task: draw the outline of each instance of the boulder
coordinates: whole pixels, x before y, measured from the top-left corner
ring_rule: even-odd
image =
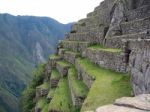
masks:
[[[115,103],[117,105],[121,105],[122,106],[136,108],[141,110],[150,111],[150,94],[143,94],[138,96],[131,98],[133,97],[124,97],[116,100]]]

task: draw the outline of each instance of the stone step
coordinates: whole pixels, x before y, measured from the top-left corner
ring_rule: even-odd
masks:
[[[86,86],[82,81],[83,80],[79,80],[77,74],[77,72],[74,66],[73,66],[69,69],[68,74],[68,78],[69,86],[72,98],[73,105],[76,107],[79,107],[80,108],[86,97],[88,92],[88,88]]]
[[[107,69],[111,69],[115,71],[120,72],[126,73],[128,69],[127,68],[127,63],[129,62],[126,62],[126,58],[127,58],[125,53],[123,53],[121,49],[110,48],[106,48],[100,45],[95,45],[93,46],[92,46],[88,48],[82,53],[82,57],[86,57],[87,58],[92,62],[98,65]]]
[[[62,77],[66,77],[68,75],[68,71],[70,67],[70,63],[69,63],[65,61],[57,61],[56,63],[56,67],[61,76]]]
[[[67,61],[72,64],[75,64],[75,59],[79,57],[80,55],[81,54],[70,51],[65,51],[64,54],[63,59]]]
[[[122,48],[124,44],[125,41],[129,39],[149,39],[150,37],[150,32],[149,34],[150,30],[149,29],[143,32],[138,33],[128,34],[119,36],[109,37],[111,38],[106,38],[105,46],[107,47],[114,48]]]
[[[95,25],[99,25],[99,23],[104,23],[101,21],[104,21],[102,17],[103,16],[96,15],[94,16],[93,16],[79,20],[77,24],[80,26],[90,26],[88,27]]]
[[[76,41],[67,41],[65,40],[61,42],[62,45],[64,49],[65,49],[75,52],[79,52],[80,53],[84,51],[87,47],[91,45],[91,43],[90,42]]]
[[[56,88],[55,93],[50,103],[48,108],[48,112],[71,112],[73,111],[72,108],[71,96],[70,95],[68,83],[67,78],[61,78],[58,84],[58,87]]]
[[[45,69],[45,74],[46,78],[45,78],[48,82],[49,78],[49,77],[51,73],[52,69],[56,67],[56,62],[60,60],[61,58],[61,57],[55,54],[54,55],[50,55],[48,61],[48,62],[45,67],[46,71]]]
[[[136,9],[127,11],[125,15],[127,16],[128,21],[132,21],[132,20],[145,18],[150,16],[150,5],[145,5]]]
[[[88,32],[83,32],[85,33],[72,33],[74,34],[70,33],[69,36],[70,37],[66,40],[75,41],[85,41],[88,40],[86,39],[90,37],[88,36],[90,36]]]
[[[55,68],[56,66],[56,62],[62,59],[61,58],[59,55],[53,54],[55,55],[50,55],[49,57],[48,64],[47,65],[52,68]]]
[[[140,32],[147,31],[147,29],[150,29],[150,23],[149,25],[150,21],[150,17],[147,17],[147,18],[135,20],[128,22],[121,23],[120,26],[122,30],[122,34],[129,34],[136,33]]]
[[[103,29],[105,28],[98,26],[100,25],[97,24],[89,26],[81,27],[80,26],[76,28],[77,33],[80,33],[87,32],[85,33],[90,32],[101,32],[99,33],[103,32]]]
[[[56,88],[60,78],[60,75],[57,69],[53,69],[51,73],[50,80],[50,87],[52,88]]]
[[[49,89],[49,83],[48,82],[44,82],[43,84],[37,87],[36,88],[36,99],[39,99],[40,97],[47,96]]]
[[[58,54],[62,59],[64,56],[64,54],[67,49],[61,48],[59,48],[58,50]]]
[[[67,40],[72,41],[85,41],[93,43],[97,43],[101,41],[103,39],[100,39],[104,36],[98,31],[88,31],[90,32],[79,33],[75,33],[71,34],[73,33],[69,34],[69,38],[67,38]]]

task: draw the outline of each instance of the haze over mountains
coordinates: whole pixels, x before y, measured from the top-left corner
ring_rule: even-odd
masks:
[[[0,14],[0,112],[18,112],[18,99],[20,96],[22,91],[32,78],[32,74],[31,76],[32,71],[36,65],[47,60],[49,54],[54,53],[58,40],[62,40],[64,37],[65,33],[70,31],[72,24],[62,24],[58,22],[51,18],[44,17],[22,16],[13,16],[9,14]]]

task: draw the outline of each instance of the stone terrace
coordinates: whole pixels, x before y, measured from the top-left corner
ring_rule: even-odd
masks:
[[[150,7],[149,2],[141,2],[137,0],[136,4],[132,4],[130,0],[126,0],[126,2],[123,0],[104,0],[99,6],[95,8],[93,12],[89,13],[86,18],[79,21],[73,26],[69,34],[66,35],[66,39],[59,43],[56,55],[51,56],[47,64],[46,70],[47,70],[50,77],[49,80],[44,81],[42,86],[38,87],[36,92],[37,100],[35,111],[38,112],[47,107],[47,112],[88,112],[86,111],[95,112],[127,112],[125,111],[134,112],[149,112],[149,102],[145,101],[143,102],[139,98],[147,98],[147,96],[149,101],[149,96],[142,95],[134,98],[120,98],[130,96],[132,91],[133,95],[146,94],[150,93],[150,24]],[[49,87],[45,89],[44,83],[48,83]],[[45,103],[45,100],[41,100],[41,97],[46,99],[49,101]],[[54,70],[56,70],[58,74],[53,74]],[[115,103],[111,105],[107,105],[115,102]],[[143,105],[139,105],[141,101]],[[137,101],[136,106],[134,101]],[[52,80],[56,78],[58,80]],[[147,0],[141,0],[144,1],[149,1]],[[122,99],[115,100],[119,98]],[[129,102],[132,100],[134,102]],[[45,104],[45,107],[42,105]]]

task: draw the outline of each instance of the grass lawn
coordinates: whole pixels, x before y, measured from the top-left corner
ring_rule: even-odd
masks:
[[[46,99],[47,98],[43,97],[39,99],[36,105],[38,108],[43,109],[43,108],[45,105],[46,103],[47,105]]]
[[[66,50],[65,53],[71,54],[79,57],[80,55],[80,54],[75,52],[69,51]]]
[[[122,49],[111,48],[107,48],[101,45],[94,45],[90,47],[87,48],[89,49],[97,51],[100,50],[101,51],[105,51],[109,52],[118,53],[122,52]]]
[[[50,55],[49,58],[50,59],[59,59],[60,57],[60,56],[53,54],[54,55]]]
[[[77,72],[74,66],[73,66],[69,69],[68,74],[68,79],[70,80],[71,84],[70,86],[72,87],[73,91],[76,95],[76,96],[81,97],[86,97],[87,93],[88,93],[88,89],[84,83],[80,80],[77,79]]]
[[[49,87],[49,83],[48,82],[44,82],[43,84],[37,87],[38,88],[44,89],[48,89]]]
[[[78,61],[83,70],[85,70],[91,77],[95,77],[96,79],[92,85],[92,87],[91,87],[87,97],[83,104],[81,111],[81,112],[88,111],[95,111],[96,108],[100,106],[112,103],[116,100],[115,99],[125,96],[130,96],[131,94],[131,88],[129,80],[130,80],[129,76],[128,74],[118,73],[111,70],[106,69],[98,67],[98,66],[90,62],[89,60],[85,59],[78,59]]]
[[[69,89],[67,78],[61,78],[59,82],[58,87],[56,88],[54,96],[50,104],[49,105],[49,110],[53,110],[65,112],[72,112],[72,105],[71,98],[70,94]]]
[[[59,79],[60,77],[60,75],[57,69],[53,69],[51,75],[51,79]]]
[[[55,90],[55,88],[51,88],[49,91],[48,95],[46,96],[49,98],[53,98],[53,97],[55,93],[56,88]]]
[[[45,104],[41,112],[48,112],[48,104]]]
[[[70,43],[69,44],[73,43],[77,43],[78,45],[78,43],[85,44],[89,44],[89,42],[81,41],[65,41],[67,40],[61,42],[64,44]]]
[[[69,67],[71,64],[66,61],[65,61],[61,60],[63,61],[59,61],[56,63],[64,67]]]

